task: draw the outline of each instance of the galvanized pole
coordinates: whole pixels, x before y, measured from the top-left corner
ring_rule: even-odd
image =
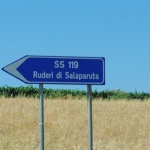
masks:
[[[93,134],[92,119],[92,86],[91,85],[87,85],[87,99],[88,103],[87,101],[88,109],[88,150],[93,150]]]
[[[39,90],[40,104],[40,150],[44,150],[44,108],[43,93],[43,84],[39,84]]]

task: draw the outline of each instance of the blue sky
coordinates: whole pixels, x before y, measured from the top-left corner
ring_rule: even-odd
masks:
[[[99,57],[105,57],[106,61],[106,85],[100,86],[102,85],[93,86],[93,89],[102,90],[115,90],[119,89],[128,92],[136,90],[140,92],[142,91],[146,92],[150,92],[150,71],[149,67],[150,61],[150,8],[149,10],[150,1],[146,0],[143,1],[139,0],[128,0],[124,1],[116,0],[104,0],[106,1],[95,0],[91,1],[87,0],[63,0],[48,1],[34,0],[28,0],[24,1],[16,0],[6,0],[4,1],[0,1],[0,53],[1,51],[0,60],[0,68],[1,68],[26,55],[36,55],[59,56],[76,56]],[[0,86],[8,85],[9,86],[25,86],[27,85],[1,70],[0,73]],[[45,87],[55,88],[86,89],[86,86],[72,85],[45,85]]]

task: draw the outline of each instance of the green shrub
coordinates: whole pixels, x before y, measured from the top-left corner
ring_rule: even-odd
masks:
[[[150,93],[140,92],[134,91],[136,92],[129,92],[129,93],[121,91],[122,90],[110,90],[112,91],[107,90],[98,92],[97,90],[96,90],[92,92],[92,96],[94,100],[95,99],[102,98],[104,100],[108,100],[113,99],[111,100],[124,99],[132,100],[130,99],[142,100],[149,99],[150,97]],[[0,96],[9,97],[26,97],[30,98],[30,97],[34,98],[38,98],[39,96],[39,89],[30,85],[26,87],[21,86],[19,87],[10,87],[6,85],[2,87],[0,87]],[[57,98],[63,98],[65,99],[69,97],[75,98],[79,98],[85,97],[87,96],[87,92],[83,90],[73,90],[67,89],[69,90],[61,89],[48,89],[44,88],[43,93],[44,91],[44,96],[46,99]]]

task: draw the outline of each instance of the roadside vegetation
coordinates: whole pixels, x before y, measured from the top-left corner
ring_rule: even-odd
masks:
[[[107,90],[99,92],[96,90],[92,92],[93,100],[93,150],[149,150],[150,144],[150,140],[149,136],[150,132],[150,118],[149,120],[150,112],[150,93],[140,92],[142,93],[136,91],[127,93],[120,90],[109,91]],[[88,149],[88,124],[86,91],[57,89],[44,89],[44,120],[45,149],[72,150],[79,150]],[[22,87],[14,87],[4,86],[0,88],[0,150],[8,150],[12,149],[17,150],[23,149],[30,150],[38,150],[40,145],[39,138],[40,138],[39,133],[39,89],[32,86]]]
[[[136,100],[138,101],[119,100],[115,101],[113,100],[105,101],[98,99],[93,101],[93,150],[150,150],[150,118],[149,120],[150,112],[150,100],[142,101]],[[81,100],[77,99],[71,99],[66,99],[44,100],[44,115],[45,145],[45,150],[84,150],[88,149],[88,145],[87,110],[87,101],[85,97]],[[39,144],[40,146],[39,138],[40,140],[39,131],[40,133],[39,124],[39,103],[38,99],[32,98],[16,97],[18,98],[9,98],[1,97],[0,100],[0,150],[39,150]]]
[[[136,99],[137,100],[145,100],[150,98],[150,93],[141,92],[137,92],[135,89],[135,92],[126,92],[119,90],[112,90],[98,91],[96,90],[92,92],[92,95],[93,99],[98,99],[100,98],[104,100],[106,99],[109,100],[116,100],[121,99],[132,100]],[[0,97],[5,97],[10,98],[21,97],[34,98],[38,98],[39,96],[39,89],[35,87],[31,86],[23,87],[24,86],[16,87],[2,86],[4,87],[0,87]],[[47,99],[63,98],[66,99],[69,97],[70,98],[77,98],[81,99],[85,97],[86,97],[87,94],[86,91],[82,90],[73,90],[67,89],[69,90],[59,89],[48,89],[44,88],[44,97]]]

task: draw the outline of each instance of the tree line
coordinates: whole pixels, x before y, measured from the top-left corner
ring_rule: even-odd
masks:
[[[108,90],[100,91],[94,90],[93,92],[92,90],[92,95],[93,99],[100,99],[98,98],[105,100],[116,100],[121,99],[132,100],[136,99],[137,100],[145,100],[150,99],[150,93],[142,92],[137,92],[136,90],[133,92],[126,92],[119,90]],[[39,89],[31,85],[26,87],[22,86],[18,87],[12,87],[5,85],[7,86],[4,86],[0,87],[0,97],[9,97],[7,98],[14,97],[23,97],[34,98],[38,98],[39,96]],[[79,90],[61,89],[48,89],[44,88],[43,93],[44,91],[44,98],[48,99],[61,98],[67,99],[68,98],[78,98],[80,99],[87,96],[87,92],[83,90]]]

